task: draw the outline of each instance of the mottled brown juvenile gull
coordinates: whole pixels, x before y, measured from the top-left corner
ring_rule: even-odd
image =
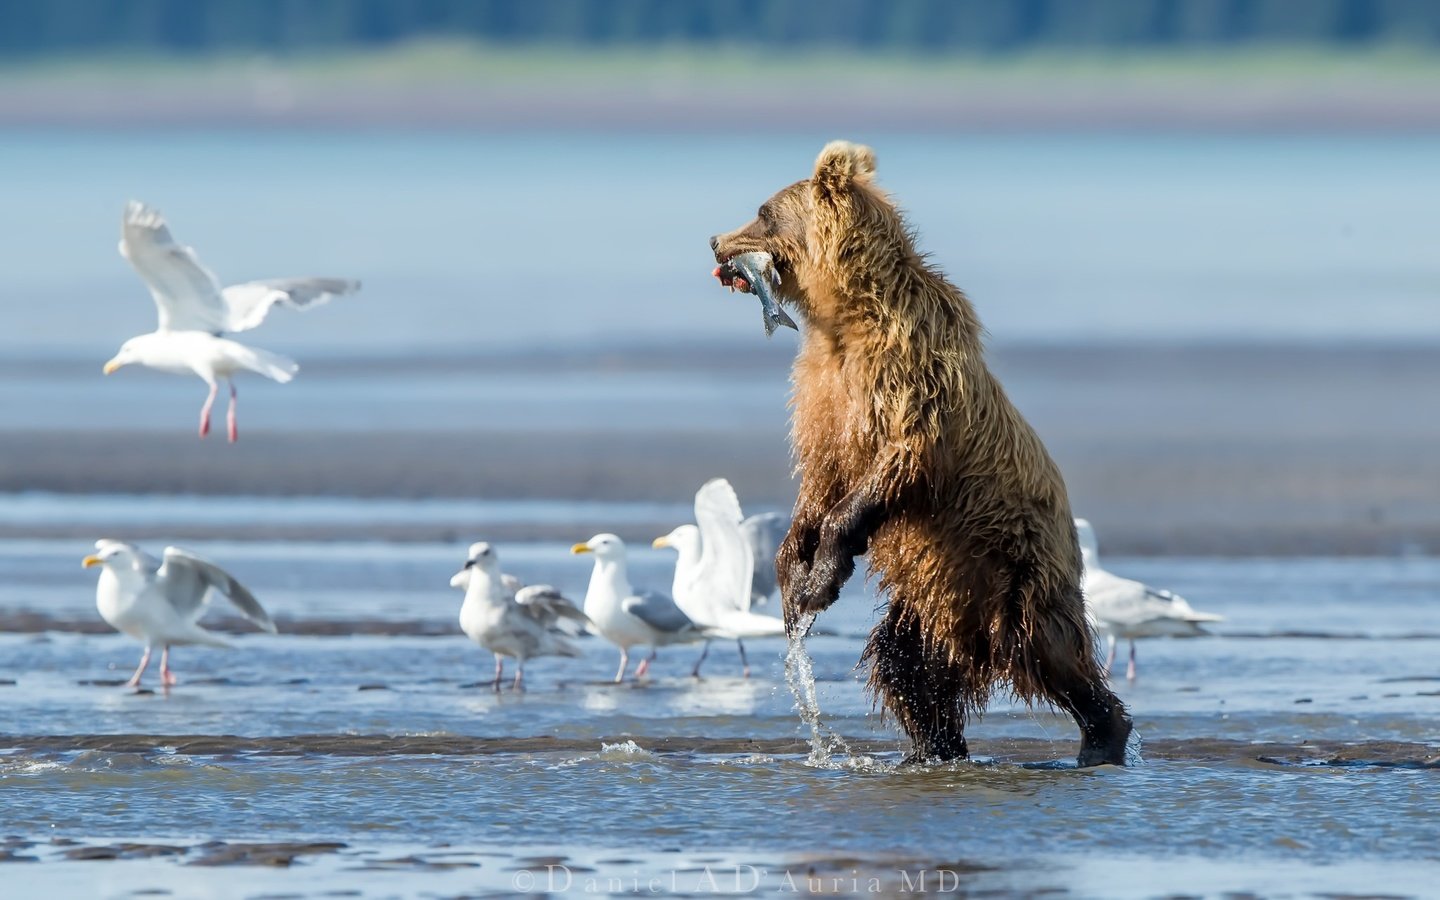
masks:
[[[231,392],[226,424],[230,442],[238,439],[234,374],[249,370],[283,384],[292,379],[299,365],[285,357],[225,338],[224,334],[249,330],[259,325],[278,303],[304,310],[360,288],[359,281],[335,278],[307,277],[248,282],[224,288],[214,274],[202,265],[192,248],[176,243],[159,211],[133,200],[124,212],[119,251],[147,284],[160,314],[156,331],[129,339],[103,368],[107,375],[126,365],[137,364],[175,374],[194,373],[208,384],[209,392],[201,412],[199,433],[202,438],[209,434],[212,410],[220,378],[225,380]]]
[[[134,545],[111,539],[96,541],[96,552],[83,558],[83,566],[103,566],[97,585],[97,609],[108,624],[145,644],[144,655],[127,686],[136,687],[148,666],[154,645],[162,646],[161,671],[162,683],[167,686],[178,683],[168,663],[169,647],[183,645],[232,646],[196,623],[204,612],[211,590],[225,595],[249,621],[268,632],[276,633],[276,625],[253,595],[224,570],[179,548],[166,547],[159,561]]]

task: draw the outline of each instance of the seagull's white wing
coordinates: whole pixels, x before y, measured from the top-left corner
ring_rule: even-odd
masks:
[[[741,527],[743,516],[738,498],[727,480],[718,477],[707,482],[696,493],[694,511],[702,542],[701,558],[697,568],[697,583],[708,595],[716,598],[716,608],[719,613],[729,609],[749,610],[751,603],[751,580],[753,568],[753,550]]]
[[[157,210],[137,201],[131,201],[125,209],[119,251],[148,285],[158,309],[160,330],[193,330],[217,333],[226,330],[228,313],[216,276],[202,265],[192,249],[174,241],[163,217]]]
[[[226,287],[222,293],[226,309],[226,331],[237,332],[252,329],[263,321],[273,306],[280,303],[302,310],[325,303],[334,297],[352,293],[359,290],[361,282],[347,279],[316,277],[299,277],[248,282]]]
[[[226,572],[213,564],[176,547],[166,547],[163,554],[164,558],[158,577],[175,585],[173,592],[168,586],[166,592],[182,611],[188,611],[203,603],[205,591],[192,592],[198,595],[193,600],[182,586],[187,581],[195,581],[226,596],[248,620],[270,633],[276,633],[277,629],[270,617],[253,595],[242,585]],[[188,604],[189,610],[180,605]]]
[[[1122,636],[1137,636],[1186,635],[1203,633],[1200,623],[1222,621],[1223,617],[1197,612],[1182,598],[1168,591],[1151,588],[1143,583],[1121,577],[1102,569],[1088,568],[1086,574],[1084,590],[1088,609],[1100,625],[1113,630]]]

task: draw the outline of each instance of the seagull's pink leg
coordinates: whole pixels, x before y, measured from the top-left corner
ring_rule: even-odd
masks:
[[[209,386],[209,393],[201,411],[199,430],[199,437],[204,438],[208,435],[211,425],[211,413],[218,389],[218,383],[212,382]]]
[[[494,680],[493,681],[493,690],[497,693],[501,692],[501,687],[503,675],[503,658],[498,654],[494,654],[496,663]]]
[[[170,668],[168,662],[169,646],[167,643],[162,650],[161,669],[162,686],[169,687],[178,684],[178,680]]]
[[[619,668],[615,677],[614,682],[619,683],[623,682],[623,678],[629,663],[628,648],[622,647]]]
[[[236,413],[236,403],[237,395],[236,388],[232,379],[227,379],[229,389],[230,399],[227,414],[227,429],[229,442],[233,443],[238,440],[238,433]]]
[[[128,687],[137,687],[140,685],[142,676],[148,667],[151,656],[151,647],[147,645],[139,665],[126,685]]]
[[[1107,635],[1108,650],[1108,654],[1105,665],[1105,672],[1108,676],[1112,669],[1116,656],[1116,649],[1117,645],[1116,638],[1112,635]]]
[[[635,672],[636,679],[646,676],[649,670],[651,662],[656,659],[658,652],[658,648],[652,648],[651,654],[639,664]]]
[[[1126,674],[1127,680],[1133,681],[1137,678],[1136,655],[1136,646],[1134,640],[1130,640],[1129,657],[1129,661]]]
[[[517,671],[513,685],[513,691],[524,691],[523,678],[523,659],[517,659]]]

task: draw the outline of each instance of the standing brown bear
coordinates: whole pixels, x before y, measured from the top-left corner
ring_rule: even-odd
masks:
[[[964,758],[966,719],[981,712],[999,681],[1028,701],[1045,700],[1072,714],[1082,732],[1079,765],[1123,764],[1131,722],[1098,667],[1080,586],[1082,563],[1063,478],[1041,442],[984,364],[980,324],[969,300],[915,249],[913,234],[888,196],[874,184],[875,159],[869,147],[833,141],[819,155],[812,178],[786,187],[762,205],[754,222],[711,239],[722,283],[749,289],[727,261],[739,254],[760,250],[772,255],[779,278],[778,296],[801,313],[806,325],[793,373],[792,442],[801,481],[791,529],[778,552],[777,569],[787,626],[793,630],[802,615],[828,609],[866,551],[890,604],[866,647],[870,688],[913,739],[912,760]]]

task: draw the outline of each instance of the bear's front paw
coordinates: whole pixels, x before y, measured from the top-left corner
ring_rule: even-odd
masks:
[[[787,598],[787,609],[794,609],[797,616],[808,614],[817,614],[829,608],[838,598],[839,586],[832,577],[828,577],[818,566],[810,572],[808,577],[799,582],[791,596]]]
[[[811,566],[797,559],[792,558],[788,562],[783,559],[777,567],[778,585],[783,596],[788,596],[807,582],[810,577]]]

